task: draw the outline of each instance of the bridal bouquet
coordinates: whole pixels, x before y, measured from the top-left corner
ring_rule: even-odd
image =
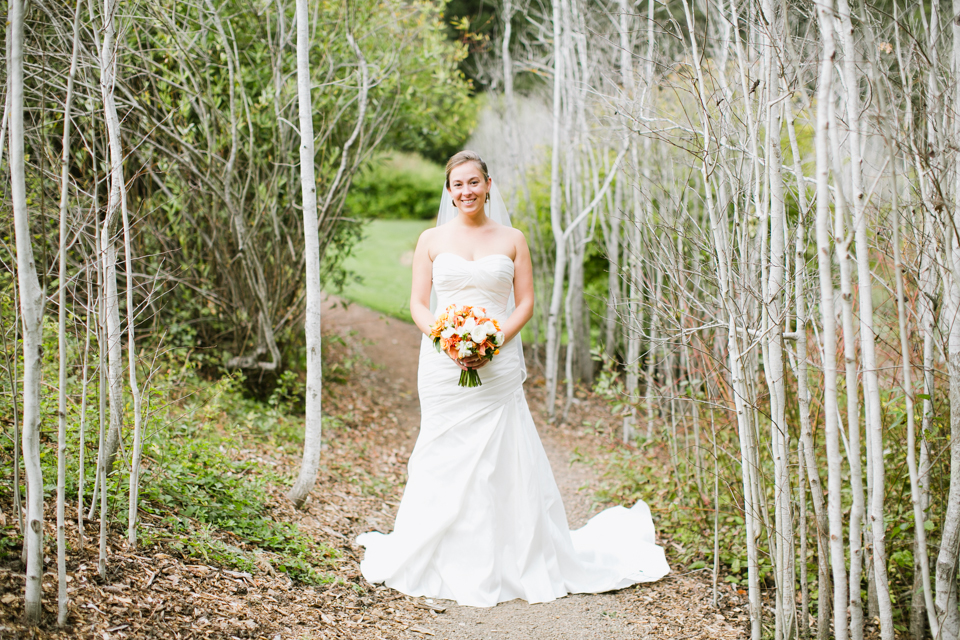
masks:
[[[432,326],[430,335],[438,352],[449,354],[451,358],[460,359],[478,355],[490,361],[497,354],[504,341],[504,336],[497,321],[486,316],[486,310],[480,307],[458,306],[454,304],[447,307]],[[459,382],[460,387],[476,387],[482,385],[477,369],[466,369],[461,374]]]

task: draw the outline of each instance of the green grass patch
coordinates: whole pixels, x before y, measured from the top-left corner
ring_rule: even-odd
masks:
[[[412,257],[419,235],[435,223],[431,221],[415,220],[374,220],[365,228],[365,237],[356,247],[353,255],[345,261],[344,268],[356,274],[359,280],[348,282],[341,293],[344,298],[401,320],[410,322],[409,299],[412,281]]]

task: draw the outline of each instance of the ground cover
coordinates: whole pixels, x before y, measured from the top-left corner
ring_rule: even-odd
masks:
[[[131,639],[253,638],[280,639],[347,638],[363,640],[378,638],[519,639],[741,638],[747,619],[742,595],[734,585],[721,584],[719,608],[713,608],[709,573],[677,562],[683,551],[666,530],[658,532],[675,572],[663,580],[607,594],[571,596],[534,607],[518,601],[483,610],[409,597],[364,581],[358,570],[362,551],[353,542],[357,534],[370,530],[390,531],[402,493],[406,464],[420,421],[416,394],[417,328],[355,304],[346,306],[331,301],[324,310],[330,375],[324,393],[325,443],[317,486],[303,510],[297,511],[282,497],[298,468],[301,420],[287,392],[261,404],[242,400],[221,382],[195,414],[209,429],[186,432],[184,441],[209,442],[205,448],[179,447],[184,455],[153,453],[149,482],[161,488],[143,499],[141,544],[136,549],[125,546],[121,520],[111,525],[107,579],[97,575],[94,523],[87,523],[87,539],[81,543],[75,522],[67,524],[70,625],[64,630],[55,629],[55,576],[50,563],[44,578],[45,624],[37,633],[19,626],[23,591],[8,482],[0,494],[0,510],[8,552],[0,562],[0,637]],[[618,420],[603,398],[580,390],[565,425],[544,425],[542,381],[534,372],[527,383],[527,394],[565,502],[571,526],[577,527],[606,505],[599,501]],[[53,502],[47,501],[47,562],[54,558]],[[268,530],[294,532],[292,539],[306,550],[267,538]],[[198,499],[188,502],[172,484],[177,476]],[[662,453],[651,449],[642,463],[658,469]],[[656,508],[662,498],[657,489],[643,496]],[[252,511],[237,514],[238,502]],[[199,504],[188,516],[186,505]]]

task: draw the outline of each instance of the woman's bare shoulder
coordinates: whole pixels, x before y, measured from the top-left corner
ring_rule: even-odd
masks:
[[[520,229],[513,227],[504,227],[504,237],[508,238],[514,245],[518,247],[526,245],[526,237]]]
[[[437,241],[439,232],[440,231],[438,227],[430,227],[421,232],[418,241],[418,248],[421,247],[428,248]]]

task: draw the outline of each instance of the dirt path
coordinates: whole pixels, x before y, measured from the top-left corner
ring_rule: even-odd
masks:
[[[744,611],[733,589],[724,588],[720,611],[712,607],[709,577],[703,572],[684,575],[675,572],[661,581],[606,594],[569,596],[550,603],[531,605],[517,599],[488,609],[462,607],[453,602],[420,600],[422,615],[416,624],[386,637],[411,638],[431,637],[461,640],[524,639],[615,640],[633,638],[736,638],[744,636]],[[416,383],[417,357],[420,335],[415,326],[384,316],[357,305],[344,306],[331,299],[323,316],[327,332],[358,333],[364,337],[363,349],[370,361],[388,371],[403,399],[399,435],[406,436],[406,458],[415,442],[419,419]],[[527,392],[537,425],[564,500],[571,527],[577,528],[603,507],[593,503],[592,496],[599,481],[597,470],[583,463],[571,463],[573,446],[596,447],[590,435],[570,428],[547,426],[540,418],[542,404],[535,381],[527,381]],[[387,531],[391,530],[396,504],[388,512],[376,524]],[[445,609],[442,613],[429,612],[429,606]],[[358,556],[363,551],[354,547]]]
[[[279,436],[264,440],[248,435],[231,455],[269,469],[266,502],[270,518],[293,525],[324,548],[323,580],[311,586],[292,581],[277,554],[256,550],[256,566],[244,569],[184,548],[184,531],[169,529],[162,513],[141,513],[144,531],[150,530],[154,542],[129,550],[120,524],[110,526],[107,579],[99,578],[95,539],[81,543],[73,519],[67,521],[69,614],[67,628],[56,628],[55,578],[50,564],[44,577],[44,620],[39,630],[22,626],[23,569],[14,553],[0,561],[0,638],[111,640],[404,640],[430,638],[454,640],[539,639],[737,638],[748,625],[744,605],[730,586],[721,588],[721,609],[712,608],[709,575],[704,571],[683,575],[681,566],[661,581],[606,594],[569,596],[540,606],[514,600],[485,610],[409,597],[363,579],[358,568],[363,550],[354,544],[357,534],[373,529],[391,531],[406,475],[406,465],[420,426],[416,374],[420,336],[415,327],[355,305],[343,306],[330,299],[324,311],[326,373],[324,398],[324,445],[316,487],[302,510],[294,509],[284,496],[300,465],[301,448]],[[530,380],[525,390],[566,506],[570,524],[577,528],[601,508],[592,501],[612,441],[594,428],[543,424],[542,382]],[[613,423],[604,401],[583,394],[570,416],[569,425]],[[178,521],[194,535],[210,537],[201,549],[214,550],[247,544],[231,533],[210,529],[181,515]],[[13,514],[11,495],[0,486],[0,534],[12,534],[2,523]],[[228,415],[215,411],[209,415],[210,429],[236,430]],[[46,524],[48,545],[55,539],[55,520],[49,503]],[[670,561],[673,546],[668,537],[661,540]],[[598,461],[595,468],[582,460]]]

